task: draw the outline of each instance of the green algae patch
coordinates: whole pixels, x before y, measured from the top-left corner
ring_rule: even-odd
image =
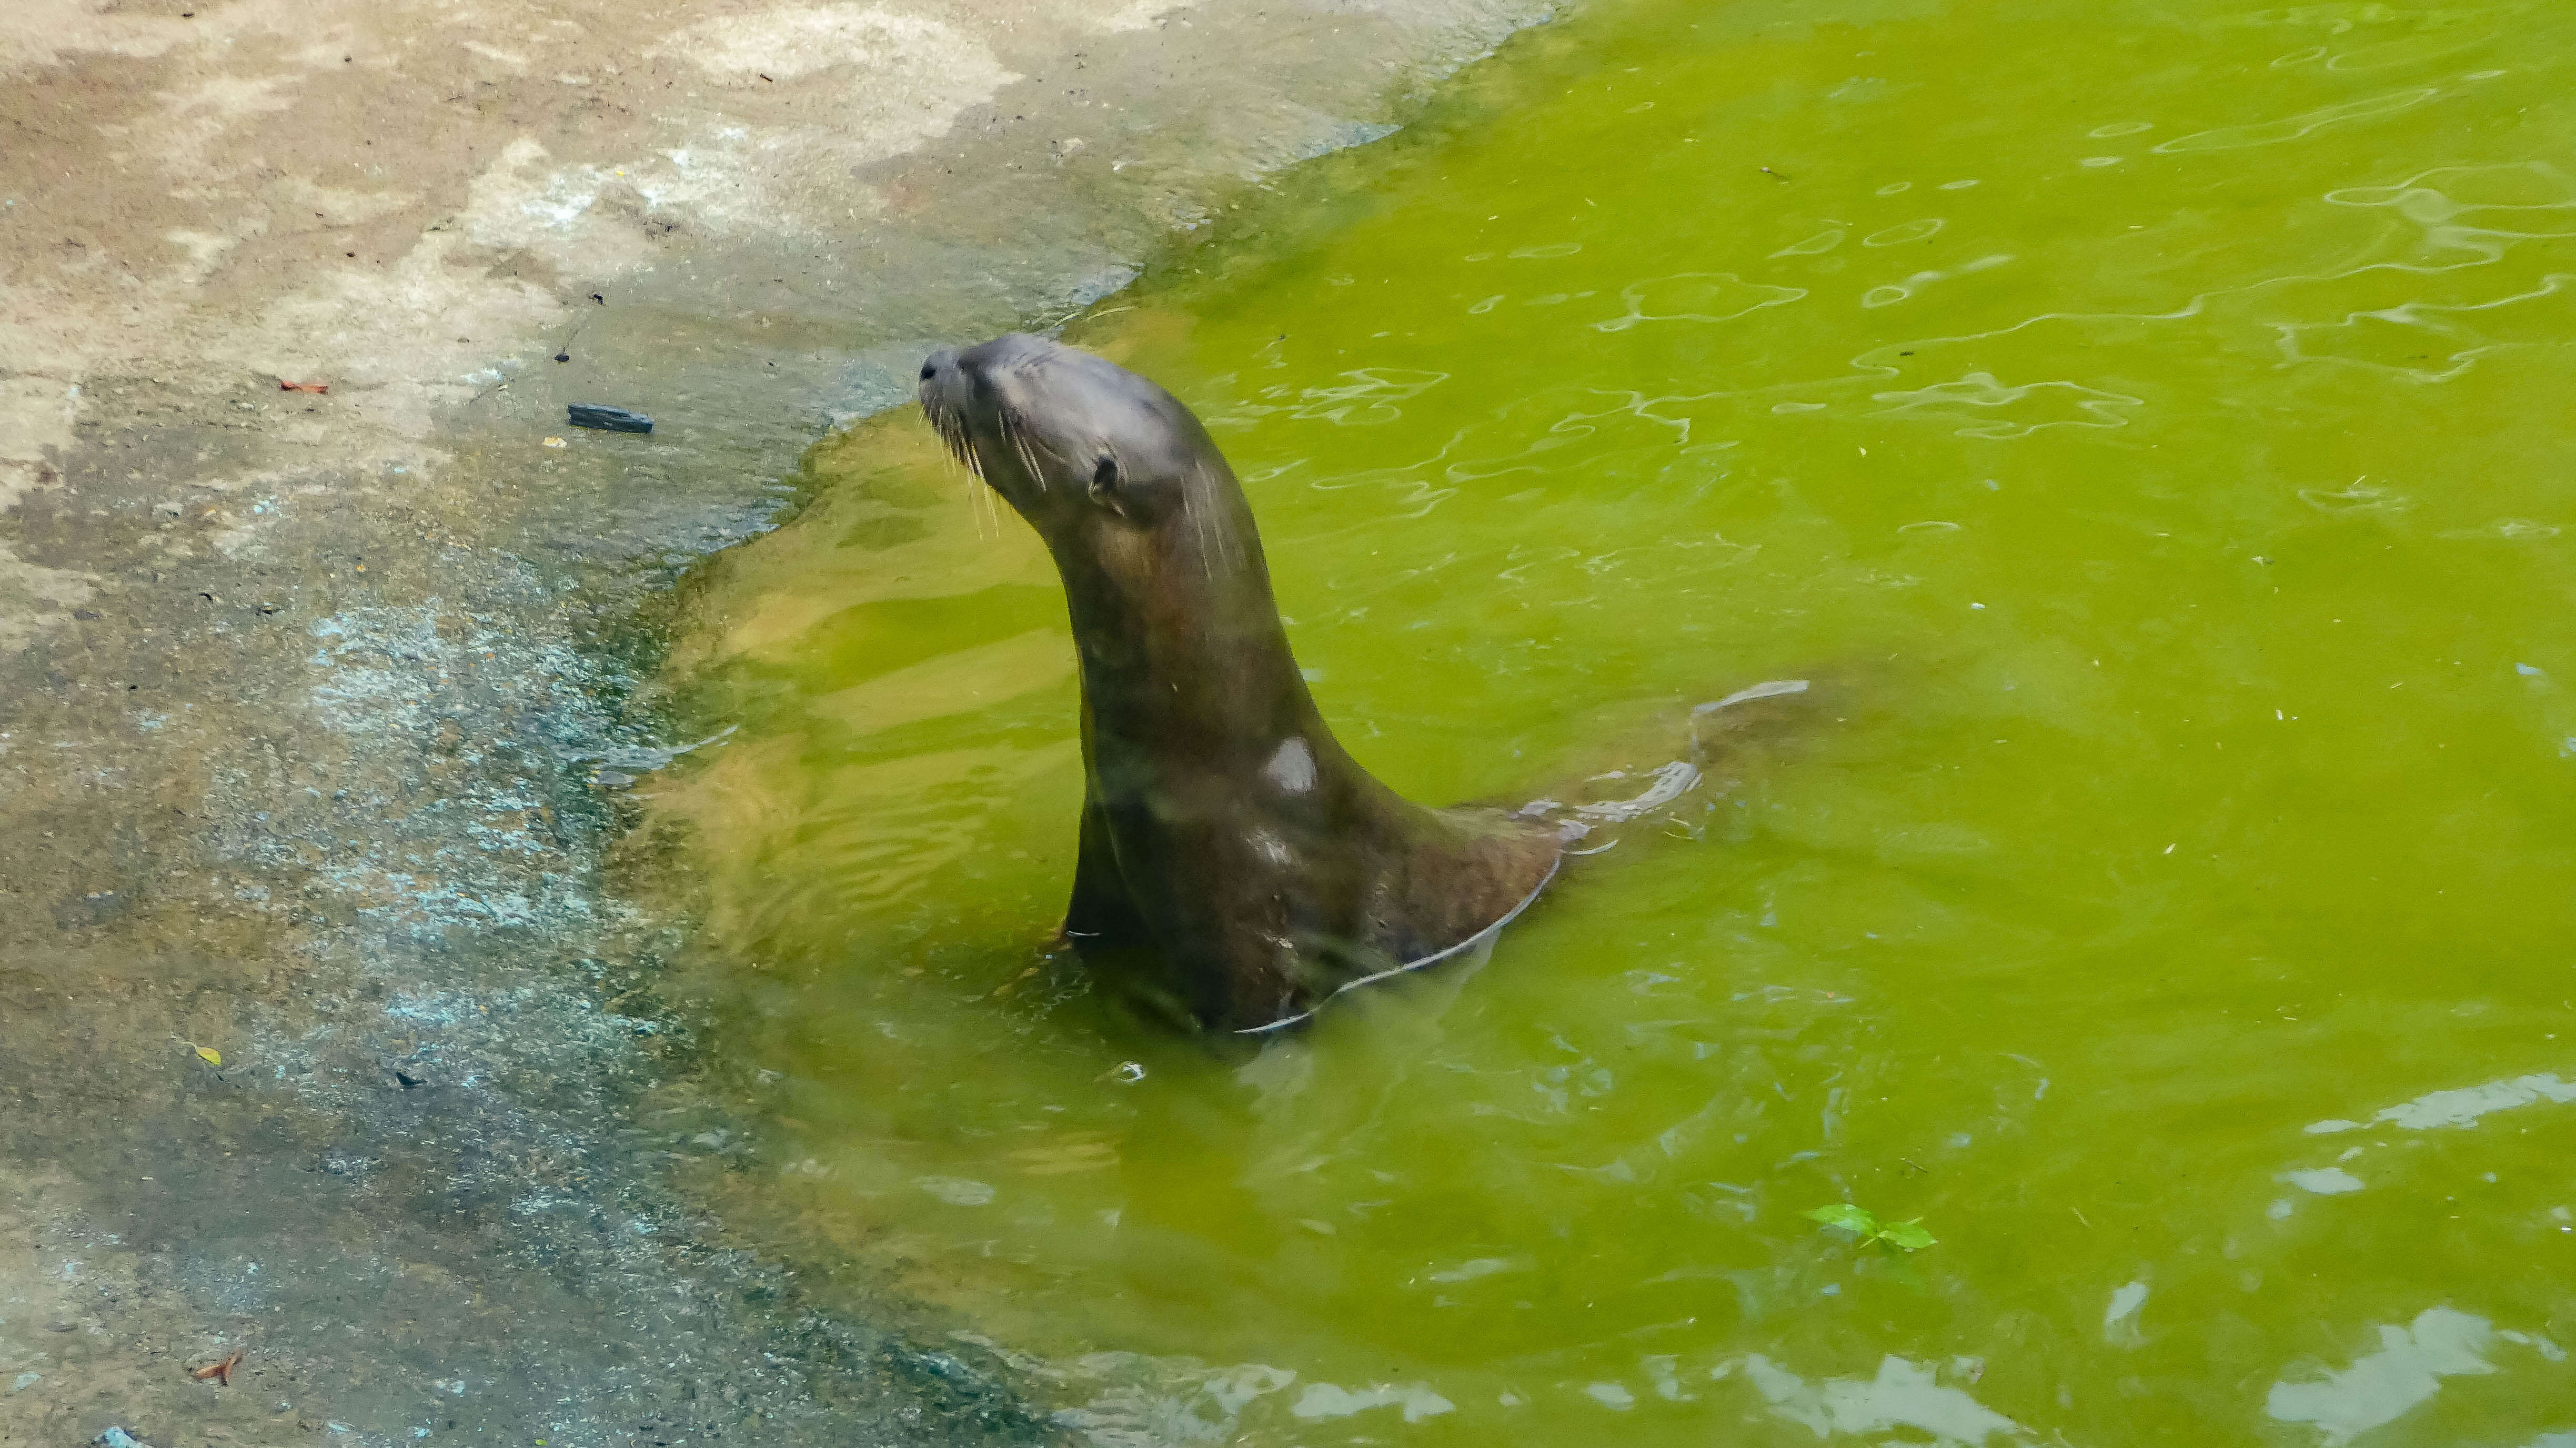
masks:
[[[740,730],[657,785],[714,926],[690,981],[771,1129],[757,1160],[715,1186],[730,1222],[916,1291],[1053,1374],[1067,1418],[1103,1441],[1457,1444],[2242,1441],[2351,1425],[2319,1396],[2361,1394],[2421,1442],[2532,1442],[2576,1415],[2558,1370],[2571,1132],[2561,1079],[2576,1041],[2563,942],[2576,880],[2572,386],[2576,15],[2528,6],[2457,22],[2381,7],[1638,4],[1596,5],[1466,73],[1403,135],[1302,169],[1068,331],[1186,401],[1245,479],[1296,654],[1335,732],[1374,774],[1425,802],[1508,796],[1626,719],[1771,679],[1811,679],[1807,731],[1718,759],[1669,828],[1574,869],[1474,970],[1428,973],[1248,1056],[1215,1054],[1118,1016],[1048,944],[1072,870],[1081,706],[1060,592],[1036,539],[945,465],[917,417],[894,416],[824,445],[808,512],[710,575],[672,682],[695,737]],[[2412,1371],[2438,1305],[2442,1370]]]

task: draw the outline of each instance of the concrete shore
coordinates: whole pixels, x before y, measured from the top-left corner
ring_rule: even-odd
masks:
[[[411,1442],[457,1434],[550,1445],[1078,1441],[949,1315],[884,1292],[861,1314],[733,1238],[671,1189],[673,1165],[741,1149],[727,1100],[701,1084],[691,1003],[659,989],[677,926],[615,896],[602,871],[631,783],[671,757],[632,695],[657,658],[657,610],[695,560],[768,526],[799,452],[828,426],[900,402],[926,345],[1054,321],[1114,289],[1282,165],[1383,134],[1420,90],[1546,14],[1538,0],[1172,4],[1165,0],[902,0],[886,5],[699,0],[21,0],[0,10],[0,1367],[0,1445],[81,1443],[116,1425],[155,1445]],[[658,418],[649,437],[567,429],[566,402],[633,406]],[[190,1372],[244,1350],[228,1385]]]

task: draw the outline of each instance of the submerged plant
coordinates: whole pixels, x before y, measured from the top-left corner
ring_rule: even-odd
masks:
[[[1937,1239],[1920,1224],[1920,1218],[1897,1222],[1883,1222],[1869,1211],[1850,1203],[1838,1203],[1813,1209],[1803,1215],[1826,1226],[1850,1231],[1860,1243],[1876,1243],[1895,1251],[1912,1252],[1935,1244]]]

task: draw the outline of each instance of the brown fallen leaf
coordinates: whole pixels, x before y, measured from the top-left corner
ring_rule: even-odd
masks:
[[[329,390],[329,383],[297,382],[289,381],[281,378],[279,382],[280,391],[306,392],[317,394],[327,394]]]
[[[228,1357],[216,1362],[191,1370],[190,1375],[193,1380],[202,1381],[213,1379],[221,1386],[230,1387],[230,1372],[243,1361],[246,1349],[235,1349]]]

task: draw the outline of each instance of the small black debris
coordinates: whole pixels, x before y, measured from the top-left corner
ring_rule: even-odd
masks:
[[[554,360],[560,363],[568,362],[570,359],[568,352],[564,351],[560,351],[554,355]]]
[[[394,1073],[403,1089],[411,1089],[427,1085],[426,1079],[415,1077],[397,1067]]]
[[[594,404],[573,404],[568,407],[568,419],[571,426],[600,430],[635,433],[651,433],[654,425],[653,419],[646,415],[624,409]]]
[[[100,619],[102,615],[99,611],[88,609],[74,609],[73,614],[75,619],[92,621]]]

